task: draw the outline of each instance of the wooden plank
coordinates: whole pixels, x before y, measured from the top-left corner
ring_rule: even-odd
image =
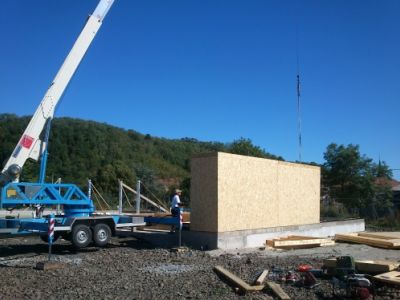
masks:
[[[376,238],[358,236],[357,234],[336,234],[335,236],[335,240],[338,241],[344,241],[358,243],[365,244],[378,247],[393,249],[400,248],[400,239],[385,240]]]
[[[400,285],[400,272],[398,271],[393,271],[382,274],[381,274],[374,276],[374,278],[380,281],[392,284],[399,285]]]
[[[334,240],[330,240],[330,241],[323,242],[319,245],[322,247],[327,246],[332,246],[336,244]]]
[[[272,282],[267,282],[267,286],[271,289],[278,298],[282,300],[290,300],[290,298],[283,290],[279,284]]]
[[[290,239],[299,239],[297,240],[306,239],[321,239],[321,237],[317,237],[305,236],[296,235],[292,235],[287,237]]]
[[[358,233],[358,236],[367,237],[377,238],[382,239],[388,240],[395,239],[400,239],[400,232],[362,232]]]
[[[250,291],[260,291],[264,289],[264,285],[256,286],[251,286],[244,281],[240,278],[230,272],[222,267],[223,266],[214,266],[214,271],[219,274],[224,276],[228,281],[232,283],[236,286],[240,288],[242,290],[247,292]]]
[[[274,240],[274,247],[287,246],[307,245],[314,245],[314,244],[318,246],[322,243],[330,241],[330,239],[305,239],[303,240]]]
[[[361,272],[369,274],[373,274],[382,273],[388,272],[394,270],[400,266],[400,263],[391,261],[377,260],[378,261],[369,260],[371,261],[365,260],[356,260],[355,265],[358,271]],[[336,266],[336,258],[331,258],[327,259],[323,259],[323,265],[328,268],[335,268]]]
[[[263,270],[263,271],[260,275],[256,280],[254,284],[255,285],[262,285],[268,275],[269,271],[267,270]]]
[[[375,273],[375,274],[387,272],[397,269],[399,267],[400,263],[389,261],[357,261],[355,262],[357,270],[359,270],[359,272],[368,273]]]
[[[332,239],[328,238],[322,238],[303,236],[298,236],[292,235],[294,236],[283,237],[276,239],[266,241],[266,244],[271,247],[278,248],[287,249],[306,248],[335,245],[335,243]]]

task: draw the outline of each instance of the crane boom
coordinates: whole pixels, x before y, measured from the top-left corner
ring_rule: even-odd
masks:
[[[56,108],[65,90],[89,47],[101,25],[104,18],[115,0],[101,0],[91,16],[89,16],[84,27],[65,60],[55,77],[31,119],[28,125],[14,150],[11,156],[6,163],[0,175],[0,181],[7,182],[17,180],[22,169],[27,159],[38,160],[44,148],[43,141],[39,138],[45,126],[47,121],[52,119]]]

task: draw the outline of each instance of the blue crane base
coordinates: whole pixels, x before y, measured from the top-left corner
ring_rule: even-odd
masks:
[[[54,206],[59,205],[63,206],[64,216],[69,217],[90,216],[95,210],[92,200],[85,195],[75,184],[64,184],[58,183],[54,184],[46,183],[40,183],[12,182],[3,187],[1,194],[0,208],[11,209],[26,206]]]

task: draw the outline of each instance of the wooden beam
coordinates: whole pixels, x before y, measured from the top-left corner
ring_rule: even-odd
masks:
[[[236,286],[240,288],[241,290],[246,292],[251,291],[260,291],[264,289],[264,285],[258,286],[251,286],[244,281],[240,278],[230,272],[222,267],[223,266],[215,266],[214,269],[215,272],[221,275]]]
[[[396,271],[392,271],[387,273],[381,274],[374,276],[374,279],[388,283],[398,285],[400,285],[400,272]]]
[[[335,243],[332,239],[328,238],[321,238],[302,236],[287,236],[289,237],[278,238],[280,239],[267,240],[267,245],[271,247],[280,248],[295,248],[310,247],[314,247],[334,245]]]
[[[355,262],[355,266],[358,271],[364,273],[371,274],[375,274],[388,272],[397,269],[400,265],[400,263],[391,261],[379,260],[373,261],[372,259],[371,261],[365,260],[356,260]],[[331,258],[327,259],[323,259],[323,265],[328,268],[335,268],[336,266],[336,258]]]
[[[267,270],[263,270],[263,271],[260,275],[256,280],[254,284],[255,285],[262,285],[268,275],[269,271]]]
[[[338,241],[344,241],[358,243],[365,244],[378,247],[384,248],[395,249],[400,248],[400,239],[385,240],[376,238],[358,236],[358,235],[359,234],[356,233],[352,234],[336,234],[335,236],[335,240]]]
[[[358,236],[366,237],[370,237],[375,238],[387,240],[398,239],[400,239],[400,232],[361,232],[357,234],[359,235]]]
[[[267,286],[271,289],[278,298],[282,300],[290,300],[290,298],[283,290],[279,284],[272,282],[267,282]]]

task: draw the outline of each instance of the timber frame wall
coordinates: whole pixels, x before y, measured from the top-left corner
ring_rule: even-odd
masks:
[[[258,229],[282,226],[297,225],[319,223],[320,219],[320,168],[315,166],[231,154],[219,152],[215,152],[196,156],[192,158],[191,167],[191,230],[195,231],[216,232],[223,232]]]

